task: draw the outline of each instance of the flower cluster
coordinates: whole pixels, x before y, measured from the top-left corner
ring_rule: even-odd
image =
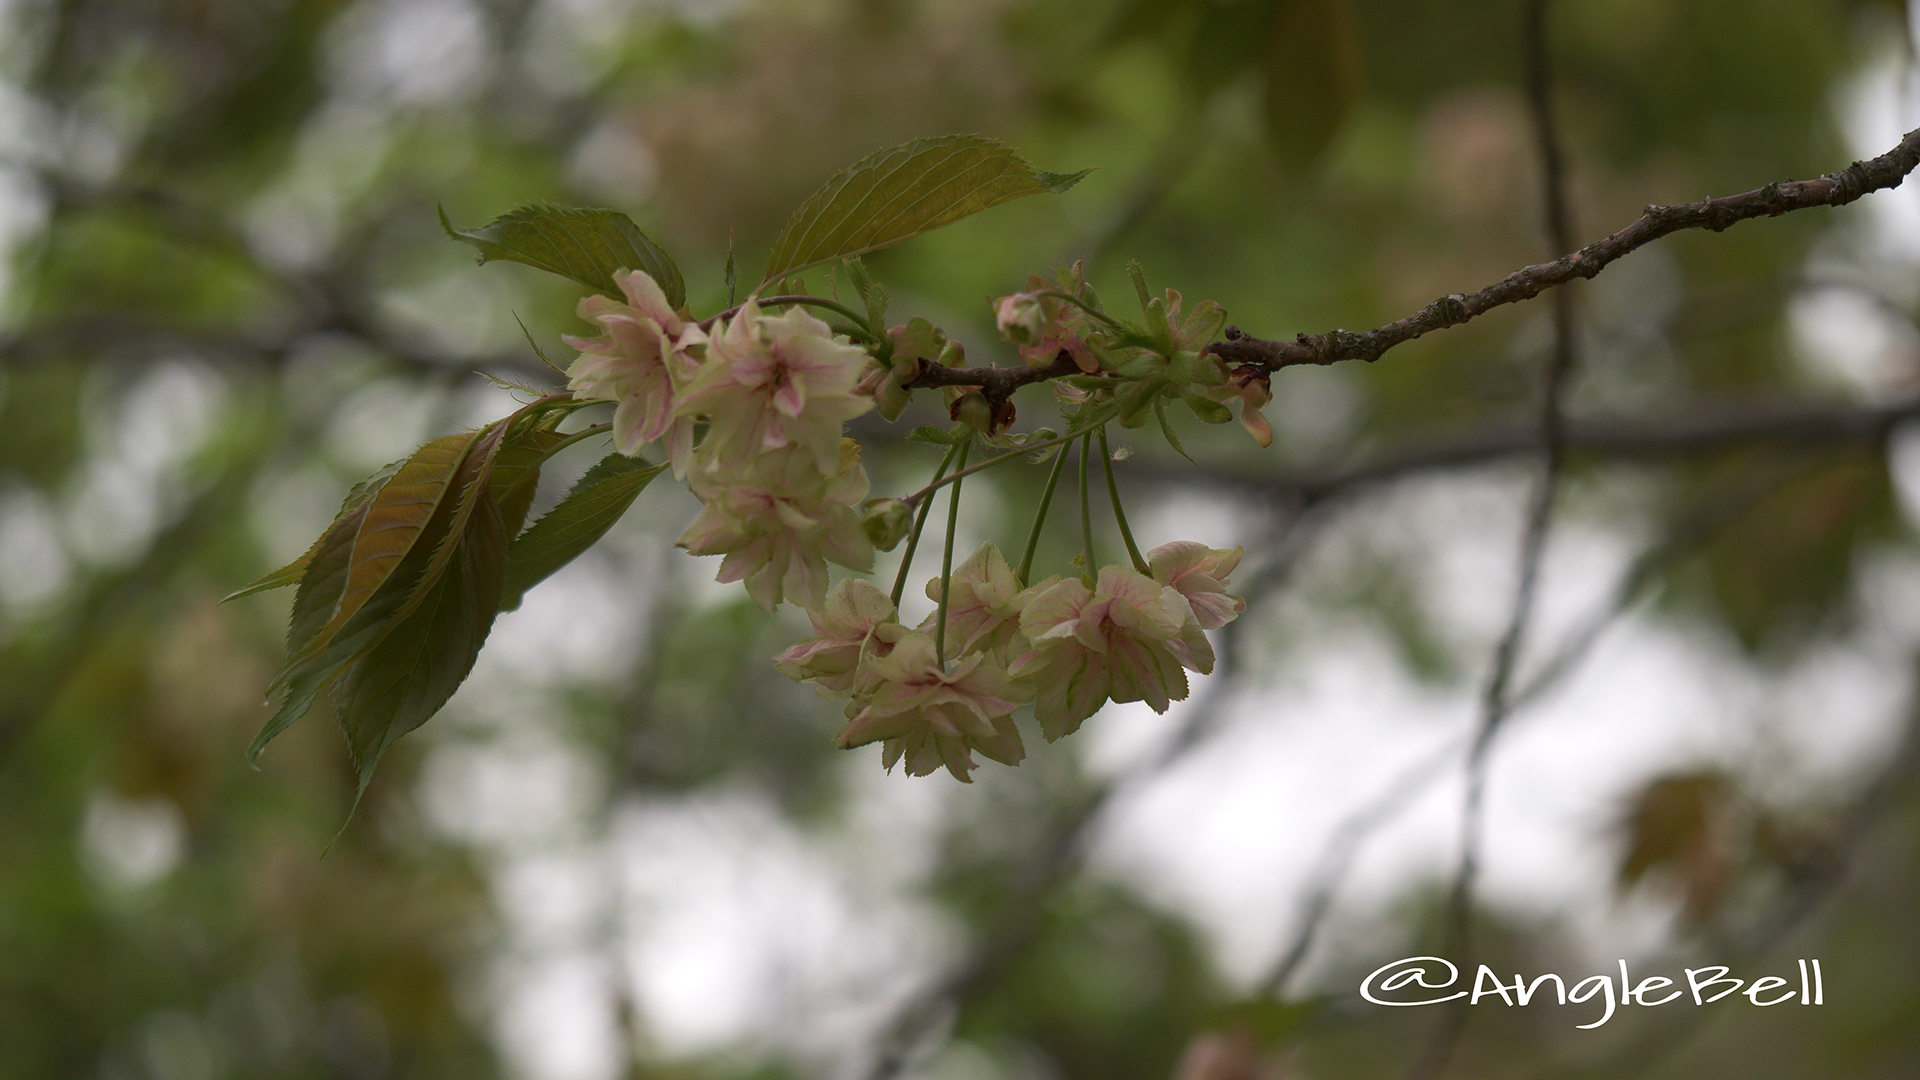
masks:
[[[568,373],[575,399],[613,401],[615,446],[630,456],[656,441],[703,506],[677,543],[695,555],[724,555],[717,580],[740,583],[769,612],[785,601],[806,610],[814,635],[776,656],[778,669],[846,706],[842,748],[881,742],[883,764],[919,776],[943,768],[970,781],[975,752],[1011,766],[1026,754],[1012,714],[1029,703],[1049,742],[1070,733],[1107,702],[1143,701],[1159,712],[1188,694],[1187,672],[1211,673],[1215,657],[1205,633],[1235,618],[1245,605],[1226,586],[1243,553],[1178,541],[1083,576],[1026,583],[991,542],[926,588],[936,610],[916,627],[901,623],[895,599],[858,576],[829,587],[828,561],[856,570],[870,569],[874,551],[917,533],[914,499],[866,500],[869,486],[857,443],[843,436],[846,422],[877,406],[889,420],[904,407],[911,382],[928,362],[958,366],[961,347],[922,319],[874,337],[874,354],[842,337],[798,303],[768,315],[754,298],[704,325],[671,308],[660,286],[643,272],[626,271],[614,277],[626,302],[596,295],[580,302],[579,315],[600,329],[594,338],[565,338],[580,354]],[[1028,291],[995,301],[997,326],[1030,366],[1050,366],[1064,352],[1080,371],[1071,400],[1129,425],[1159,396],[1183,398],[1208,420],[1236,395],[1249,430],[1262,434],[1266,383],[1225,369],[1204,353],[1224,314],[1208,303],[1182,318],[1179,294],[1147,300],[1148,330],[1126,332],[1104,313],[1076,265],[1055,285],[1033,276]],[[962,389],[955,400],[998,412],[970,426],[992,443],[1012,416],[1011,403]],[[953,403],[953,453],[978,438]]]
[[[849,723],[837,740],[845,748],[881,740],[885,765],[904,760],[911,775],[924,775],[943,766],[961,781],[970,781],[971,750],[1010,765],[1025,755],[1010,713],[1029,700],[1048,742],[1069,734],[1107,702],[1145,701],[1159,713],[1189,694],[1185,672],[1211,673],[1215,657],[1203,630],[1222,626],[1242,610],[1245,602],[1226,593],[1226,579],[1244,552],[1212,549],[1188,541],[1163,545],[1148,554],[1151,576],[1125,566],[1104,566],[1091,587],[1079,578],[1045,580],[1025,589],[996,546],[986,542],[946,580],[947,606],[912,629],[901,624],[891,600],[865,581],[842,581],[813,620],[815,636],[780,654],[777,665],[794,679],[813,682],[825,697],[848,700]],[[943,582],[936,576],[927,585],[928,598],[939,600]],[[948,644],[952,667],[940,662],[938,639]]]
[[[579,315],[603,329],[596,339],[565,339],[582,353],[567,374],[576,399],[615,401],[614,435],[617,448],[629,456],[663,437],[676,475],[686,478],[705,507],[677,543],[694,554],[725,554],[718,581],[744,581],[753,599],[769,612],[785,599],[815,609],[826,599],[827,559],[857,570],[871,567],[872,549],[856,510],[869,487],[856,444],[842,438],[844,422],[872,407],[872,400],[853,393],[871,361],[866,351],[836,339],[827,325],[798,307],[767,317],[752,299],[705,331],[670,308],[657,282],[639,270],[616,275],[627,304],[596,295],[580,302]],[[695,445],[696,426],[702,422],[706,432]]]

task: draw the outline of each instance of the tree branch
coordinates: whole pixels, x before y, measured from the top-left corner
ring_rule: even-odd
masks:
[[[909,389],[933,388],[952,385],[978,387],[989,400],[996,403],[1003,402],[1021,386],[1079,373],[1080,369],[1063,349],[1055,357],[1051,364],[1043,367],[1002,368],[994,366],[978,368],[955,368],[928,361],[923,362],[920,373],[905,386]]]
[[[1554,296],[1554,345],[1542,390],[1539,418],[1542,448],[1540,477],[1531,498],[1519,548],[1516,587],[1505,629],[1497,643],[1482,692],[1481,717],[1466,758],[1460,856],[1447,907],[1446,950],[1464,966],[1472,966],[1475,949],[1471,915],[1484,842],[1485,791],[1492,746],[1513,711],[1512,682],[1518,657],[1532,618],[1544,552],[1562,476],[1565,454],[1563,399],[1576,363],[1574,315],[1571,292],[1561,291]],[[1563,250],[1572,243],[1572,230],[1556,116],[1552,103],[1551,53],[1546,30],[1548,0],[1533,0],[1527,5],[1524,29],[1529,96],[1542,172],[1545,223],[1552,250]],[[1443,1013],[1426,1044],[1409,1065],[1408,1077],[1421,1080],[1440,1075],[1456,1046],[1467,1017],[1465,1002],[1455,1001]]]
[[[1460,325],[1494,308],[1532,298],[1546,290],[1579,278],[1591,279],[1613,261],[1657,239],[1682,230],[1699,228],[1719,232],[1744,219],[1775,216],[1812,207],[1846,205],[1867,193],[1897,186],[1920,164],[1920,129],[1916,129],[1885,154],[1813,180],[1776,182],[1748,192],[1676,206],[1647,205],[1641,217],[1614,234],[1549,263],[1530,265],[1475,293],[1444,296],[1411,315],[1364,333],[1337,329],[1324,334],[1300,334],[1294,341],[1272,341],[1249,335],[1232,325],[1225,328],[1225,340],[1210,346],[1210,351],[1227,363],[1253,365],[1269,371],[1299,364],[1325,365],[1355,359],[1373,362],[1394,346],[1439,329]]]
[[[1920,418],[1920,397],[1910,396],[1878,405],[1733,398],[1700,401],[1667,417],[1569,419],[1566,424],[1563,444],[1566,452],[1616,462],[1656,461],[1753,444],[1810,448],[1878,443],[1898,424]],[[1419,437],[1349,466],[1306,468],[1276,475],[1229,467],[1204,467],[1202,475],[1211,482],[1248,492],[1282,496],[1312,505],[1346,496],[1365,488],[1431,472],[1470,467],[1542,452],[1544,445],[1538,422],[1508,422]],[[1193,484],[1192,467],[1161,472],[1155,463],[1134,459],[1133,472],[1171,483]]]

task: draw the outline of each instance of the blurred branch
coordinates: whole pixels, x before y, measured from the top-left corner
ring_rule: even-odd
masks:
[[[1875,405],[1732,398],[1699,402],[1671,416],[1654,419],[1569,419],[1563,424],[1563,451],[1613,462],[1654,461],[1754,444],[1807,448],[1881,441],[1899,423],[1920,418],[1919,395]],[[1302,469],[1274,475],[1206,465],[1204,475],[1213,482],[1252,492],[1273,493],[1311,505],[1348,496],[1364,488],[1429,473],[1478,465],[1544,451],[1544,436],[1537,424],[1508,422],[1413,439],[1352,466]],[[1180,471],[1179,482],[1192,483],[1191,467]],[[1136,461],[1135,469],[1153,469],[1151,464]]]
[[[1366,332],[1335,330],[1321,335],[1299,334],[1294,341],[1272,341],[1249,335],[1232,325],[1225,329],[1225,341],[1215,343],[1209,351],[1228,363],[1253,365],[1269,370],[1301,364],[1324,365],[1354,359],[1372,362],[1394,346],[1439,329],[1460,325],[1494,308],[1532,298],[1542,292],[1578,278],[1591,279],[1611,262],[1666,235],[1688,229],[1721,231],[1741,221],[1820,206],[1843,206],[1870,192],[1895,187],[1920,164],[1920,129],[1915,129],[1887,153],[1813,180],[1775,182],[1747,192],[1675,206],[1648,205],[1640,218],[1614,234],[1549,263],[1530,265],[1473,294],[1449,294],[1411,315]]]
[[[1787,470],[1765,470],[1719,495],[1695,501],[1688,515],[1662,539],[1638,555],[1605,601],[1598,604],[1512,694],[1509,710],[1509,724],[1569,678],[1591,654],[1607,630],[1634,608],[1670,569],[1711,541],[1749,509],[1793,478]],[[1373,798],[1356,808],[1329,833],[1307,882],[1301,920],[1293,938],[1260,985],[1262,995],[1279,998],[1310,952],[1348,870],[1366,839],[1409,807],[1441,777],[1448,761],[1465,753],[1469,744],[1465,738],[1452,740],[1395,775]]]
[[[1472,909],[1484,835],[1484,807],[1488,763],[1494,741],[1512,712],[1511,685],[1519,653],[1532,616],[1544,549],[1559,489],[1565,455],[1563,399],[1576,362],[1574,313],[1570,291],[1555,293],[1554,342],[1540,405],[1541,474],[1528,510],[1518,557],[1517,584],[1506,627],[1496,646],[1482,696],[1480,721],[1467,754],[1460,857],[1446,912],[1447,952],[1465,968],[1473,967]],[[1529,99],[1542,171],[1545,218],[1549,242],[1556,251],[1570,246],[1572,232],[1556,118],[1552,103],[1551,53],[1546,38],[1547,0],[1531,0],[1526,9],[1524,36]],[[1427,1080],[1444,1070],[1467,1020],[1467,1000],[1457,999],[1445,1007],[1407,1073],[1412,1080]]]
[[[166,343],[218,355],[244,357],[271,365],[286,360],[292,342],[314,333],[337,333],[360,339],[401,366],[428,375],[445,375],[479,367],[544,381],[552,378],[553,371],[522,351],[455,362],[403,341],[369,311],[363,285],[371,279],[367,264],[377,221],[366,221],[339,245],[339,253],[324,267],[303,273],[276,266],[262,259],[246,236],[227,217],[153,184],[84,185],[45,168],[35,170],[51,195],[55,217],[99,209],[129,209],[146,215],[159,232],[182,245],[235,261],[286,296],[300,314],[266,334],[191,330],[120,308],[88,312],[28,326],[20,333],[0,336],[0,359],[16,361],[48,356],[65,359],[76,346],[97,354],[121,346]]]

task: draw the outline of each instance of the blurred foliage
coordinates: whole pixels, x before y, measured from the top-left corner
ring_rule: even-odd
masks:
[[[506,411],[472,370],[549,383],[514,317],[542,344],[576,329],[569,286],[520,267],[476,267],[435,218],[477,223],[529,202],[615,206],[677,255],[696,311],[721,302],[730,243],[749,275],[806,192],[879,145],[975,130],[1047,168],[1100,167],[1065,198],[1024,200],[869,259],[900,313],[927,313],[986,360],[997,347],[986,302],[1056,261],[1083,258],[1106,296],[1126,297],[1125,258],[1262,336],[1376,325],[1544,258],[1516,0],[1059,0],[635,3],[612,0],[32,0],[0,7],[0,805],[0,1078],[472,1078],[528,1074],[501,1018],[511,934],[502,852],[542,811],[480,792],[470,825],[437,808],[456,755],[499,738],[528,775],[554,760],[588,762],[555,786],[590,830],[611,829],[626,801],[750,789],[808,836],[855,819],[862,790],[829,742],[836,716],[765,661],[793,629],[666,566],[691,503],[650,488],[592,566],[637,629],[596,653],[598,669],[509,657],[548,681],[530,692],[496,671],[451,707],[438,740],[396,747],[352,826],[335,838],[357,786],[337,736],[312,720],[289,730],[252,773],[241,762],[282,643],[286,597],[217,598],[297,555],[350,485],[420,442]],[[1721,944],[1803,895],[1826,904],[1756,965],[1793,953],[1825,958],[1831,1008],[1724,1012],[1697,1034],[1569,1046],[1518,1014],[1469,1028],[1458,1075],[1908,1077],[1920,1072],[1915,792],[1910,748],[1892,781],[1797,799],[1686,768],[1652,779],[1618,821],[1622,883],[1688,906],[1694,939]],[[1017,948],[964,989],[943,1067],[955,1075],[1167,1078],[1197,1038],[1270,1077],[1396,1074],[1424,1029],[1413,1018],[1304,1000],[1246,1002],[1184,920],[1120,886],[1084,877],[1034,892],[1037,835],[1091,797],[1094,781],[1063,751],[954,799],[912,888],[966,942],[988,939],[1016,908]],[[1850,157],[1834,112],[1867,67],[1904,51],[1905,6],[1881,0],[1564,0],[1552,10],[1557,92],[1580,237],[1618,229],[1650,202],[1678,202],[1834,169]],[[1761,669],[1844,638],[1868,552],[1911,548],[1881,430],[1852,442],[1756,447],[1622,466],[1601,452],[1576,455],[1569,520],[1634,519],[1653,542],[1707,532],[1656,569],[1661,617],[1735,643]],[[1794,349],[1785,312],[1808,288],[1810,259],[1845,244],[1859,206],[1672,238],[1579,290],[1590,333],[1576,416],[1676,417],[1728,401],[1842,398]],[[1188,450],[1223,477],[1330,467],[1527,416],[1547,343],[1544,305],[1509,307],[1358,368],[1284,373],[1274,381],[1275,449],[1253,458],[1239,429],[1182,429]],[[1376,622],[1417,676],[1459,688],[1482,669],[1485,643],[1430,607],[1419,544],[1382,528],[1307,590],[1344,618]],[[625,1076],[812,1076],[799,1036],[691,1058],[655,1051],[629,995],[617,990]],[[1500,925],[1483,913],[1502,970],[1555,971],[1564,928]],[[1252,670],[1277,664],[1298,634],[1255,608]],[[1434,946],[1438,919],[1411,908],[1377,948]],[[1865,286],[1909,324],[1920,296],[1895,273]],[[1640,486],[1634,507],[1582,496],[1625,468]],[[874,464],[876,493],[912,487],[928,466]],[[1031,502],[1038,477],[979,485],[1010,508]],[[1373,951],[1333,960],[1328,986],[1354,985]],[[1143,448],[1143,475],[1180,475]]]

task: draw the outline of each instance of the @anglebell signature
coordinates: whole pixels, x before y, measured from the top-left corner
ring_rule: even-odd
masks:
[[[1634,983],[1624,959],[1619,960],[1619,976],[1594,974],[1571,984],[1556,973],[1541,974],[1529,981],[1517,972],[1507,984],[1486,964],[1479,965],[1471,988],[1435,996],[1435,992],[1448,990],[1459,984],[1460,972],[1452,962],[1437,956],[1419,956],[1392,961],[1369,974],[1358,987],[1363,998],[1376,1005],[1403,1007],[1435,1005],[1466,998],[1469,1005],[1478,1005],[1483,998],[1498,997],[1509,1007],[1525,1007],[1550,982],[1556,1004],[1585,1003],[1599,996],[1604,1010],[1598,1019],[1575,1027],[1592,1030],[1608,1022],[1620,1005],[1658,1006],[1689,998],[1697,1007],[1739,992],[1755,1006],[1766,1007],[1796,1000],[1802,1005],[1824,1005],[1823,976],[1819,960],[1798,959],[1798,988],[1787,978],[1766,974],[1750,982],[1729,976],[1730,967],[1721,965],[1684,969],[1684,990],[1671,978],[1650,975]]]

